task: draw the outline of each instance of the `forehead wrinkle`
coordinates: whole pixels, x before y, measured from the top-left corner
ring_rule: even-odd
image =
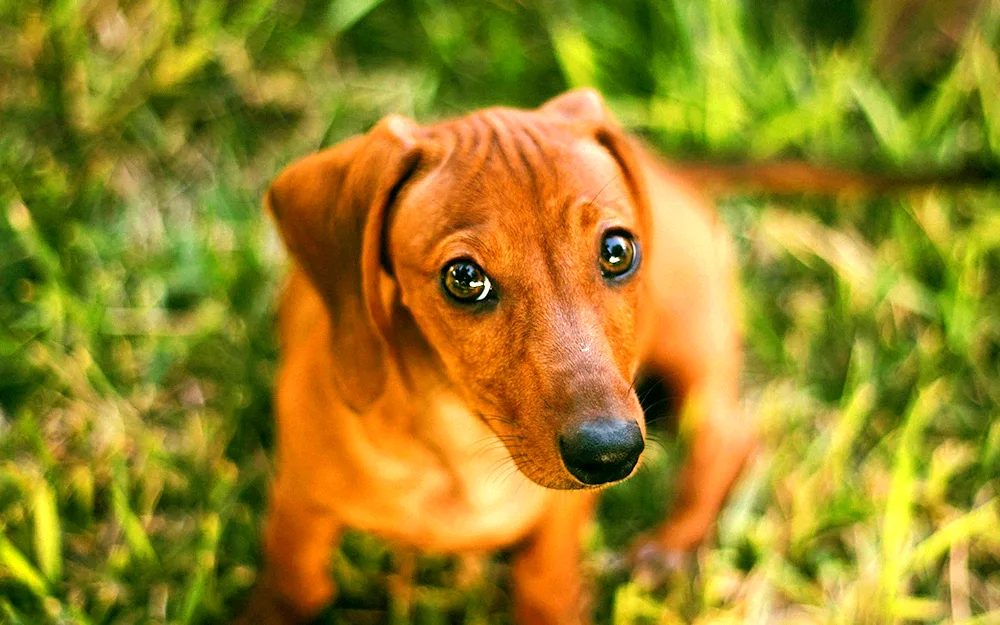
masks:
[[[528,129],[530,125],[529,117],[520,112],[503,109],[497,109],[494,114],[496,118],[506,131],[506,139],[520,163],[522,173],[527,176],[531,192],[536,201],[541,198],[542,188],[542,180],[539,176],[552,168],[550,159],[546,159],[543,151]]]
[[[491,151],[495,150],[502,162],[512,174],[518,174],[516,165],[520,162],[513,154],[517,151],[511,143],[511,132],[497,110],[487,110],[482,113],[482,118],[488,129]]]
[[[536,163],[541,163],[547,174],[553,181],[555,188],[559,189],[559,168],[557,162],[558,158],[551,158],[550,152],[557,147],[560,141],[552,141],[553,138],[562,139],[550,124],[539,124],[535,118],[525,115],[520,125],[524,136],[537,156]],[[539,127],[544,125],[544,131]]]
[[[421,153],[421,161],[430,163],[434,169],[440,169],[447,166],[451,161],[468,150],[468,145],[461,133],[457,133],[450,124],[440,124],[425,128],[418,146]]]
[[[473,115],[451,123],[446,128],[456,136],[457,147],[441,167],[457,179],[467,182],[476,177],[485,169],[487,162],[491,160],[493,150],[492,143],[488,137],[491,133],[491,127],[478,115]]]
[[[520,162],[515,143],[510,141],[502,124],[498,130],[496,114],[488,109],[451,123],[444,128],[457,137],[458,145],[441,166],[458,187],[465,190],[469,197],[480,197],[488,187],[496,187],[498,183],[510,188],[522,187]]]
[[[570,149],[575,138],[557,125],[546,123],[535,115],[511,109],[493,108],[434,127],[438,136],[447,139],[452,146],[438,170],[448,172],[448,177],[468,190],[476,197],[489,188],[499,192],[506,202],[511,202],[515,193],[534,210],[547,210],[541,200],[552,191],[559,193],[563,184],[562,168],[571,158]]]

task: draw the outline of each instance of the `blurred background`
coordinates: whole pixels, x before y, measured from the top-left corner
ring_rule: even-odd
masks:
[[[306,0],[2,0],[0,15],[0,623],[223,623],[252,583],[259,563],[258,529],[271,465],[275,302],[286,260],[259,198],[282,164],[366,129],[388,111],[429,122],[487,105],[534,106],[571,86],[597,86],[622,123],[673,158],[721,159],[792,157],[888,171],[942,169],[1000,161],[1000,3],[996,0],[618,0],[612,3],[578,1]],[[652,451],[654,469],[608,492],[586,541],[597,623],[1000,623],[1000,195],[995,188],[870,199],[727,198],[719,207],[740,248],[747,359],[745,403],[761,423],[762,446],[722,516],[717,538],[698,552],[696,570],[660,590],[632,582],[619,557],[631,538],[668,511],[680,445],[666,433]],[[507,561],[502,555],[475,569],[447,558],[414,558],[368,535],[350,534],[332,567],[342,593],[326,623],[508,624]]]

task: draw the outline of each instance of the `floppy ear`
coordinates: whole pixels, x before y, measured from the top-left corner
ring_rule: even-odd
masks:
[[[368,133],[297,161],[281,172],[267,193],[265,203],[274,216],[286,245],[324,300],[331,320],[334,383],[349,408],[362,413],[382,392],[387,374],[384,353],[389,327],[389,316],[382,303],[379,285],[383,233],[386,211],[403,185],[418,166],[419,154],[415,137],[416,125],[403,117],[391,116],[384,119]]]
[[[634,140],[624,133],[607,107],[603,98],[597,91],[591,88],[580,88],[562,94],[548,101],[540,108],[540,112],[575,128],[581,134],[590,136],[609,152],[618,164],[625,182],[637,205],[644,229],[649,225],[649,211],[644,178],[639,153],[639,149]]]

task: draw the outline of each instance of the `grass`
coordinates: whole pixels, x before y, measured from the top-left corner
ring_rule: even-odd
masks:
[[[58,0],[0,3],[0,528],[0,623],[222,623],[252,582],[259,562],[258,528],[270,468],[274,301],[286,261],[258,199],[281,164],[364,129],[390,110],[428,121],[492,103],[533,106],[571,85],[600,87],[622,122],[671,155],[719,158],[789,156],[896,170],[997,162],[1000,151],[1000,2],[935,3],[708,0],[534,3],[348,0],[329,4],[316,1]],[[747,351],[746,405],[761,425],[762,447],[720,519],[718,537],[697,553],[697,573],[661,590],[644,590],[616,562],[625,544],[669,506],[669,488],[651,472],[607,493],[586,543],[599,623],[999,623],[1000,605],[1000,196],[995,189],[868,199],[729,198],[719,207],[740,249]],[[333,564],[342,596],[329,622],[508,623],[505,559],[492,560],[476,575],[460,562],[402,554],[369,535],[351,534]],[[669,440],[653,461],[667,473],[679,457]]]

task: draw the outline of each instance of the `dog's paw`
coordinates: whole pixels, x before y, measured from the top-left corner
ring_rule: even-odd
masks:
[[[696,562],[695,556],[693,551],[673,549],[666,547],[654,539],[644,538],[638,541],[631,551],[629,559],[632,571],[631,578],[633,582],[644,588],[651,590],[670,586],[679,581],[687,581],[691,576],[694,570]]]

